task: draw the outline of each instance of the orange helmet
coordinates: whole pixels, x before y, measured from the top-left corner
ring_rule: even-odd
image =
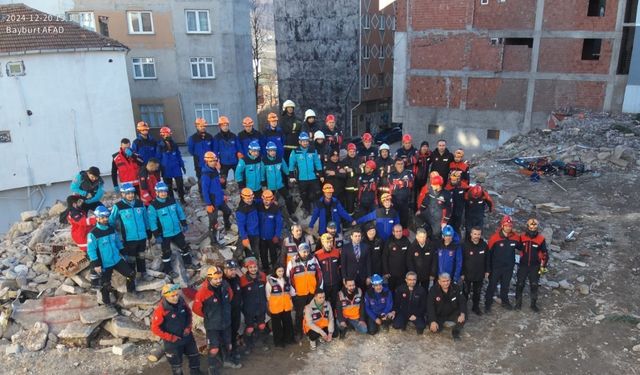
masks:
[[[212,161],[216,161],[217,159],[217,157],[214,152],[210,151],[209,151],[204,154],[204,160],[207,162]]]
[[[179,293],[180,287],[178,284],[165,284],[162,288],[161,294],[166,297],[168,297],[176,295]]]
[[[229,125],[230,122],[227,116],[220,116],[218,122],[218,124],[219,126],[223,124]]]
[[[254,196],[254,194],[252,190],[248,188],[243,188],[241,191],[241,197],[244,198],[253,198]]]
[[[141,121],[137,123],[136,126],[137,131],[148,130],[149,130],[149,126],[146,122],[142,121]]]
[[[269,202],[273,201],[274,197],[274,195],[272,191],[267,189],[262,192],[262,197],[263,201],[268,202]]]
[[[172,134],[172,132],[170,128],[165,126],[160,129],[160,135],[164,137],[165,136],[171,136]]]
[[[268,114],[267,119],[270,122],[274,122],[278,121],[278,117],[276,113],[272,112]]]
[[[252,118],[250,117],[245,117],[242,121],[242,125],[245,126],[253,126],[254,122]]]
[[[194,123],[196,127],[201,126],[207,126],[208,124],[204,118],[197,118]]]
[[[325,193],[332,193],[334,192],[334,188],[332,184],[326,183],[328,184],[324,184],[322,190]]]

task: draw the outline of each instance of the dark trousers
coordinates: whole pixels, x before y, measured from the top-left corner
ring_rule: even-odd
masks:
[[[318,196],[319,189],[317,180],[310,180],[308,181],[298,181],[298,187],[302,203],[302,207],[310,213],[313,207],[312,202],[315,202]]]
[[[392,320],[390,319],[383,319],[381,325],[378,325],[375,320],[368,316],[367,317],[367,325],[368,333],[372,335],[374,335],[378,333],[381,327],[388,329],[391,324],[392,324]]]
[[[238,347],[238,333],[241,323],[242,318],[241,311],[242,311],[240,306],[236,307],[232,305],[231,312],[231,335],[232,351],[234,355]],[[240,296],[236,297],[233,298],[240,298]]]
[[[282,202],[283,200],[286,207],[286,210],[289,215],[293,215],[295,212],[296,205],[293,200],[287,188],[282,188],[276,191],[277,195],[279,204],[282,204],[281,200]],[[285,212],[282,213],[285,214]]]
[[[463,217],[462,213],[456,214],[457,213],[452,213],[449,221],[448,224],[452,226],[456,233],[461,234],[460,230],[462,226]]]
[[[172,342],[164,341],[164,349],[167,360],[171,366],[174,374],[178,373],[181,374],[182,366],[182,359],[183,355],[186,355],[189,363],[189,368],[192,370],[199,369],[200,365],[199,352],[194,338],[192,334],[181,339],[174,343]],[[180,372],[177,371],[179,368]]]
[[[430,239],[437,239],[434,236],[434,229],[432,228],[431,221],[429,216],[429,212],[426,210],[422,210],[419,215],[415,216],[416,229],[420,228],[424,229],[427,233]],[[436,230],[439,237],[439,232],[440,228],[438,224]]]
[[[111,267],[107,268],[103,268],[100,277],[101,288],[100,288],[103,304],[110,304],[110,298],[109,293],[112,288],[111,283],[112,275],[114,270],[121,274],[127,279],[126,281],[127,291],[132,293],[135,289],[135,277],[136,273],[124,260],[120,260],[118,263]]]
[[[324,292],[325,290],[326,299],[330,302],[331,306],[334,310],[334,312],[337,305],[338,295],[339,290],[341,289],[341,284],[331,285],[324,284],[323,287]]]
[[[198,189],[201,197],[202,197],[201,172],[202,173],[200,164],[199,157],[194,155],[193,158],[194,168],[197,180],[198,185]]]
[[[402,329],[402,330],[406,329],[408,323],[413,323],[418,333],[422,333],[426,327],[426,320],[424,316],[416,316],[415,320],[411,322],[409,319],[410,315],[402,312],[396,311],[396,315],[393,321],[393,328],[396,329]]]
[[[273,334],[274,346],[283,346],[286,344],[293,343],[294,339],[293,324],[291,315],[291,311],[286,311],[276,314],[271,314],[271,321]]]
[[[518,266],[517,274],[516,291],[516,302],[521,304],[522,300],[522,294],[524,289],[525,283],[527,279],[529,280],[530,292],[530,296],[531,304],[535,304],[538,296],[539,276],[538,272],[539,268],[538,264],[533,266]]]
[[[217,224],[218,218],[218,210],[222,211],[225,229],[229,228],[231,224],[230,219],[232,212],[230,208],[224,203],[219,206],[214,206],[213,212],[208,214],[209,222],[209,228],[210,232],[216,233],[218,228]]]
[[[260,266],[262,263],[260,253],[260,240],[259,236],[255,236],[249,235],[248,238],[250,243],[251,249],[245,247],[242,243],[242,239],[238,238],[237,246],[242,247],[245,257],[255,257],[258,261]]]
[[[313,330],[309,330],[307,333],[307,335],[311,341],[316,341],[321,338],[321,335],[315,331]],[[323,330],[326,334],[330,333],[328,331],[328,327],[323,328]]]
[[[206,329],[206,333],[208,349],[208,354],[207,359],[209,368],[218,368],[224,359],[225,354],[230,354],[232,348],[231,343],[231,330],[229,326],[225,329],[221,330],[214,330]]]
[[[452,330],[452,334],[459,333],[462,328],[463,328],[464,324],[465,323],[460,323],[457,321],[459,314],[459,312],[455,312],[450,315],[445,317],[439,316],[436,317],[435,321],[438,325],[438,332],[441,332],[444,328],[444,324],[446,321],[450,321],[455,323],[455,325]]]
[[[229,171],[233,170],[235,175],[235,171],[237,164],[233,165],[225,164],[221,164],[220,173],[221,181],[221,185],[223,189],[226,189],[226,185]]]
[[[177,190],[180,200],[184,200],[185,194],[183,177],[176,177],[172,178],[168,177],[163,177],[163,180],[167,185],[169,189],[169,193],[171,197],[174,197],[174,189],[173,183],[175,179],[175,181]]]
[[[479,308],[480,296],[483,283],[483,280],[475,281],[470,281],[466,279],[464,281],[464,289],[465,297],[468,301],[469,294],[472,294],[472,298],[473,308]]]
[[[302,333],[302,323],[304,316],[304,309],[307,304],[313,299],[313,295],[311,294],[304,296],[293,296],[293,302],[295,314],[295,318],[294,331],[298,333]]]
[[[180,249],[181,255],[184,265],[189,265],[192,263],[191,254],[191,249],[188,243],[187,243],[183,234],[180,233],[172,237],[164,237],[161,245],[162,251],[163,272],[168,273],[172,270],[171,265],[171,243],[173,243]]]
[[[392,201],[394,206],[398,212],[400,218],[400,222],[404,229],[408,228],[410,224],[410,194],[400,194],[392,196]]]
[[[465,217],[465,230],[467,238],[469,236],[468,235],[473,227],[479,227],[483,229],[483,234],[484,232],[484,215],[472,215],[466,214]]]
[[[390,291],[395,292],[396,289],[403,284],[404,280],[404,276],[399,276],[401,275],[395,276],[391,275],[388,280],[388,284]]]
[[[493,302],[493,296],[495,292],[496,287],[499,282],[500,286],[500,297],[503,303],[508,303],[508,293],[513,271],[513,266],[504,267],[496,268],[491,272],[487,289],[485,293],[485,306],[490,307]]]
[[[260,258],[262,261],[262,270],[267,273],[278,264],[278,253],[280,248],[280,244],[274,244],[271,239],[260,239],[259,244],[260,242]]]
[[[124,241],[122,252],[129,266],[135,270],[137,267],[137,271],[141,273],[146,273],[146,264],[145,260],[143,256],[146,249],[147,239],[142,240],[130,241]]]
[[[354,214],[355,211],[358,192],[356,187],[347,187],[345,190],[345,209],[350,215]]]

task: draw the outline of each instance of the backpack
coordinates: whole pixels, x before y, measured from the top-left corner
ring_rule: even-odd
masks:
[[[579,162],[570,162],[565,165],[564,170],[564,174],[573,177],[577,177],[584,173],[585,171],[585,167],[583,163]]]

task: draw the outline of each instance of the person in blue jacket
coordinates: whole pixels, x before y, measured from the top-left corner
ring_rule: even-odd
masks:
[[[349,214],[348,214],[339,201],[333,197],[334,189],[332,185],[327,183],[323,187],[323,196],[314,207],[312,216],[309,223],[309,227],[312,228],[318,220],[319,222],[318,234],[323,235],[327,230],[327,224],[332,221],[336,223],[336,232],[341,234],[341,218],[353,225],[357,224]]]
[[[230,217],[232,212],[226,203],[226,198],[221,184],[219,172],[219,165],[217,157],[214,152],[210,151],[205,154],[204,158],[206,162],[202,170],[202,174],[201,187],[203,195],[203,200],[206,206],[209,222],[209,233],[211,244],[220,244],[222,231],[218,230],[218,210],[223,211],[224,229],[229,230],[231,226]]]
[[[368,333],[373,336],[379,332],[380,327],[383,327],[387,332],[395,316],[395,311],[393,311],[393,299],[392,294],[387,287],[383,285],[383,277],[375,273],[371,278],[371,286],[365,294],[365,310],[367,317],[367,321]]]
[[[286,206],[287,219],[298,220],[294,217],[295,205],[287,187],[286,187],[284,178],[289,174],[289,170],[287,164],[283,158],[283,156],[278,156],[278,149],[275,143],[270,141],[266,145],[267,154],[266,157],[262,158],[262,182],[264,186],[276,194],[280,206]]]
[[[126,283],[127,291],[131,293],[135,293],[135,278],[136,272],[124,260],[120,254],[123,246],[119,236],[116,232],[114,227],[109,225],[110,217],[109,209],[103,206],[98,206],[94,212],[96,216],[97,224],[87,236],[87,255],[90,261],[91,266],[100,277],[100,291],[103,305],[111,305],[110,295],[112,273],[115,270],[126,278]]]
[[[442,230],[442,240],[435,243],[436,252],[438,259],[437,263],[438,267],[437,274],[441,274],[446,273],[452,276],[452,281],[459,285],[461,276],[463,259],[462,250],[458,236],[451,225],[446,225]]]
[[[92,166],[88,170],[79,172],[71,183],[70,189],[73,194],[82,196],[84,201],[82,209],[85,214],[90,210],[95,210],[95,208],[103,204],[100,201],[104,194],[104,182],[100,175],[100,171],[98,167]]]
[[[131,148],[133,152],[139,155],[145,164],[150,158],[158,158],[157,149],[158,141],[152,137],[149,133],[149,125],[145,122],[141,121],[136,124],[137,135],[136,139],[132,143]]]
[[[264,139],[262,134],[257,130],[253,128],[254,122],[251,117],[245,117],[242,122],[243,130],[238,133],[238,138],[240,150],[243,158],[248,156],[250,142],[257,141],[261,148],[264,144]]]
[[[299,136],[299,147],[290,154],[289,165],[289,176],[290,186],[298,181],[298,188],[303,207],[307,212],[311,212],[312,204],[316,199],[318,195],[318,181],[319,177],[322,172],[322,164],[319,155],[314,151],[309,151],[309,134],[305,132],[301,132]]]
[[[184,233],[188,232],[188,226],[185,213],[180,205],[174,198],[169,196],[168,187],[164,182],[160,182],[155,186],[156,193],[156,197],[148,207],[149,223],[151,232],[153,232],[155,239],[161,243],[162,252],[163,272],[173,278],[177,277],[177,274],[172,271],[171,262],[171,243],[174,243],[180,250],[184,266],[191,269],[197,269],[192,262],[191,249],[185,238]]]
[[[285,136],[283,131],[278,124],[278,117],[274,112],[270,112],[267,117],[268,123],[264,131],[264,140],[265,144],[272,142],[276,147],[277,152],[277,156],[281,158],[284,157],[284,148]],[[263,156],[267,156],[267,150],[264,149]]]
[[[192,136],[190,136],[187,142],[189,153],[193,156],[194,168],[198,182],[199,189],[201,189],[201,173],[203,168],[206,164],[203,156],[208,152],[213,150],[213,136],[206,131],[207,123],[205,119],[201,118],[197,118],[195,121],[195,126],[197,130]],[[203,193],[202,190],[200,190],[201,197]]]
[[[235,173],[235,178],[240,189],[247,187],[257,194],[261,191],[262,185],[262,161],[260,155],[260,146],[259,142],[254,140],[249,145],[248,155],[239,161]]]
[[[254,199],[254,194],[252,190],[248,188],[243,188],[241,191],[241,200],[236,211],[236,220],[238,228],[238,232],[239,236],[238,240],[243,247],[244,251],[246,257],[254,257],[260,260],[259,243],[259,219],[257,205]]]
[[[376,227],[376,231],[384,242],[392,235],[393,228],[396,224],[400,224],[400,220],[398,212],[392,206],[392,198],[390,193],[383,193],[381,197],[381,206],[368,214],[361,217],[357,220],[357,224],[363,224],[371,221],[375,221]]]
[[[218,121],[219,131],[214,137],[213,150],[220,160],[220,170],[221,182],[223,189],[226,189],[226,181],[230,170],[236,171],[236,167],[239,159],[242,155],[239,142],[237,136],[229,130],[230,123],[227,116],[220,116]]]
[[[174,179],[176,184],[178,195],[182,204],[186,204],[184,187],[183,174],[186,173],[185,165],[179,147],[172,138],[172,130],[168,127],[162,127],[160,130],[160,134],[163,140],[158,143],[158,152],[163,180],[168,187],[170,197],[174,197],[173,186]]]
[[[264,273],[269,273],[271,269],[276,267],[278,263],[278,255],[281,244],[282,231],[283,227],[283,217],[281,208],[274,202],[275,196],[271,190],[264,190],[262,193],[262,201],[258,203],[259,228],[260,242],[260,257],[262,260],[262,269]]]

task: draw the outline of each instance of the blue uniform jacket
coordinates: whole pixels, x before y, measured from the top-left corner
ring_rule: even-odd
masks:
[[[240,240],[248,239],[248,236],[259,236],[259,218],[258,214],[257,205],[255,201],[250,206],[243,201],[240,202],[236,211],[236,218]]]
[[[210,133],[205,132],[203,137],[197,132],[190,137],[189,138],[187,144],[189,153],[194,156],[198,160],[201,167],[206,165],[204,158],[204,154],[209,151],[213,151],[213,137]]]
[[[236,135],[232,131],[223,132],[221,131],[214,136],[213,149],[214,153],[218,156],[221,164],[235,166],[238,162],[237,152],[242,152],[241,150],[239,141]]]
[[[375,293],[372,286],[365,294],[365,310],[368,317],[374,320],[380,317],[381,314],[387,314],[393,310],[393,301],[392,294],[386,286],[383,286],[383,289],[381,293]]]
[[[224,193],[221,184],[218,170],[205,165],[202,169],[201,184],[203,198],[204,202],[208,205],[221,206],[224,202]]]
[[[145,140],[139,133],[136,139],[132,143],[131,148],[133,152],[139,155],[142,159],[145,164],[149,159],[154,157],[158,158],[159,156],[157,152],[158,141],[156,140],[149,134]]]
[[[285,138],[283,130],[279,126],[273,129],[268,125],[264,133],[264,142],[265,146],[270,142],[274,142],[277,148],[276,153],[276,157],[283,157],[284,153],[284,142]],[[263,148],[263,156],[266,157],[267,153],[266,148]]]
[[[281,237],[283,226],[283,221],[282,212],[279,206],[272,204],[267,208],[262,204],[258,204],[259,228],[260,238],[266,240],[270,240],[274,237]]]
[[[289,160],[289,167],[290,177],[295,177],[293,172],[297,170],[297,180],[306,181],[316,180],[318,174],[322,172],[322,164],[319,156],[316,151],[310,152],[308,148],[304,149],[299,147],[291,153]]]
[[[160,161],[162,176],[166,178],[174,178],[183,177],[182,170],[185,166],[181,153],[177,144],[172,140],[170,140],[171,148],[168,147],[165,141],[158,142],[158,153]]]
[[[455,283],[459,283],[462,269],[462,248],[459,242],[455,239],[447,246],[445,246],[442,241],[437,242],[436,251],[438,258],[438,270],[437,274],[445,273],[445,272],[449,274]]]
[[[245,131],[241,131],[238,135],[238,140],[240,144],[240,151],[246,158],[248,155],[248,148],[250,143],[255,140],[260,144],[261,150],[265,147],[263,135],[258,131],[254,129],[250,134]]]
[[[104,193],[104,188],[103,190],[104,182],[100,176],[96,182],[91,182],[86,175],[86,171],[80,171],[76,176],[72,182],[70,188],[71,192],[82,196],[86,197],[88,193],[92,193],[94,195],[88,199],[85,198],[85,203],[89,204],[97,202],[103,197]]]
[[[262,159],[262,183],[270,190],[277,191],[284,187],[284,177],[289,175],[289,171],[288,166],[282,157],[271,158],[267,156]]]
[[[251,156],[247,156],[239,161],[235,170],[235,179],[241,187],[245,186],[255,192],[261,190],[262,184],[262,174],[263,176],[261,159],[259,156],[255,158]]]
[[[316,220],[319,220],[319,227],[318,232],[320,235],[326,232],[327,220],[326,209],[328,208],[323,197],[322,197],[315,206],[310,220],[309,227],[314,227]],[[346,211],[338,200],[334,197],[332,197],[330,206],[331,212],[331,221],[336,222],[337,233],[341,233],[341,218],[351,223],[353,219]]]
[[[178,235],[182,230],[182,226],[186,224],[186,216],[180,204],[176,202],[174,198],[168,196],[166,199],[156,198],[148,207],[149,224],[152,232],[156,233],[160,233],[162,237],[168,238]]]
[[[101,266],[103,269],[110,268],[116,265],[122,258],[120,251],[123,247],[121,240],[114,227],[97,224],[87,236],[88,245],[87,246],[87,255],[92,263],[92,266]]]
[[[376,224],[376,232],[380,237],[385,242],[392,234],[393,225],[400,224],[400,220],[398,212],[392,207],[387,211],[383,206],[372,211],[368,214],[361,217],[357,220],[357,224],[362,224],[371,221],[375,220]]]
[[[142,201],[136,198],[133,202],[128,202],[122,199],[113,206],[111,214],[109,218],[109,224],[119,229],[120,232],[124,241],[130,241],[147,240],[147,230],[149,230],[149,225],[147,211]]]

